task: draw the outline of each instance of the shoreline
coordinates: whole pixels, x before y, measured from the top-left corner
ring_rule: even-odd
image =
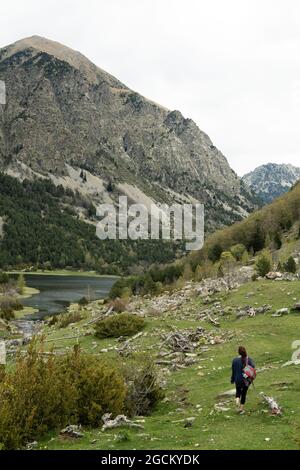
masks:
[[[27,306],[23,306],[23,309],[21,310],[14,311],[16,321],[17,320],[18,320],[26,318],[26,316],[34,314],[38,312],[39,310],[35,308]],[[40,293],[40,290],[38,289],[26,286],[24,289],[24,293],[22,294],[18,294],[17,298],[22,302],[22,299],[26,299],[31,298],[31,297]]]
[[[10,271],[6,273],[9,275],[17,275],[21,274],[28,275],[32,275],[65,276],[75,276],[73,277],[79,276],[86,277],[107,278],[120,278],[121,276],[105,274],[98,274],[94,271],[82,271],[84,272],[76,271],[59,270],[53,271]]]

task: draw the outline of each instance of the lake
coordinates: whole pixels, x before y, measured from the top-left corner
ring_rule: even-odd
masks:
[[[71,303],[79,301],[83,297],[89,297],[93,300],[104,298],[108,293],[113,284],[116,282],[117,278],[113,277],[104,277],[72,275],[53,275],[25,274],[26,285],[37,289],[41,292],[27,299],[22,300],[23,305],[40,310],[36,313],[25,318],[35,320],[40,319],[46,316],[60,313],[64,311],[67,306]]]

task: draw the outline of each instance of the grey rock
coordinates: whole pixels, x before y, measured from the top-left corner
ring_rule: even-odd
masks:
[[[75,425],[68,425],[67,427],[62,430],[61,429],[60,435],[72,438],[81,438],[83,437],[83,433],[81,431],[81,426]]]

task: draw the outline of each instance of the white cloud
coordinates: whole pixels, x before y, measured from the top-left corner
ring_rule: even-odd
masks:
[[[0,46],[4,46],[23,37],[38,34],[61,42],[82,52],[98,65],[111,73],[135,90],[171,109],[180,109],[185,116],[193,118],[227,157],[232,167],[240,174],[268,161],[292,163],[299,166],[300,134],[298,130],[300,119],[300,2],[296,0],[133,0],[59,0],[26,0],[12,0],[1,6],[0,29]]]

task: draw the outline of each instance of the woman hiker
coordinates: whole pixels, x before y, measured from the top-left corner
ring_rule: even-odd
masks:
[[[236,404],[239,409],[240,415],[245,413],[244,409],[244,405],[246,401],[247,394],[250,383],[243,376],[243,371],[246,366],[250,366],[255,368],[255,365],[251,358],[247,356],[247,353],[245,347],[241,346],[238,349],[239,356],[233,359],[232,366],[232,370],[231,383],[236,385]]]

